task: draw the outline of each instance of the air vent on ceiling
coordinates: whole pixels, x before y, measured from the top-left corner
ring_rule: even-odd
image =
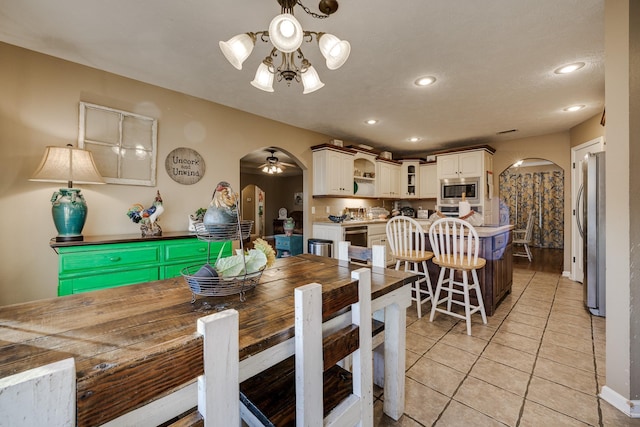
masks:
[[[500,131],[495,134],[500,135],[511,133],[519,131],[516,129],[512,129],[508,130]]]

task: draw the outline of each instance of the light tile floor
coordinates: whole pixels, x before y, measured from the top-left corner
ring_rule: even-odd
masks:
[[[583,305],[582,285],[554,273],[530,271],[515,268],[512,291],[488,320],[488,325],[483,325],[479,314],[473,315],[472,336],[467,336],[464,322],[440,313],[432,324],[427,315],[418,320],[415,305],[407,310],[406,394],[405,413],[397,422],[382,413],[383,391],[377,390],[375,406],[375,425],[380,427],[393,426],[545,426],[640,426],[640,419],[631,419],[596,396],[605,379],[605,319],[588,314]],[[423,313],[431,308],[428,302],[423,307]]]

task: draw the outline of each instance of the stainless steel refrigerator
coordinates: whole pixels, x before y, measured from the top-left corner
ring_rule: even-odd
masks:
[[[605,152],[587,154],[582,164],[583,170],[583,183],[578,195],[578,206],[580,206],[580,199],[583,198],[582,209],[582,217],[583,221],[579,221],[579,227],[584,243],[583,259],[584,263],[584,299],[586,307],[592,314],[604,317],[605,313],[606,282],[605,268]]]

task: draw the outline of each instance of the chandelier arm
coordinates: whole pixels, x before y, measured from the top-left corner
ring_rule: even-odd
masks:
[[[303,40],[306,42],[312,42],[313,40],[313,36],[315,35],[317,39],[321,33],[319,33],[312,31],[306,31],[306,29],[303,33]]]

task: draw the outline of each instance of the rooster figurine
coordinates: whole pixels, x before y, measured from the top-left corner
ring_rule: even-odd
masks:
[[[203,223],[207,225],[236,223],[238,219],[237,202],[237,196],[233,191],[229,183],[221,180],[216,187],[211,201],[203,219]]]
[[[153,203],[152,206],[146,209],[140,204],[134,204],[127,212],[127,216],[135,223],[140,223],[143,237],[146,236],[161,236],[162,231],[157,221],[159,217],[164,211],[163,202],[158,190],[157,194]]]

